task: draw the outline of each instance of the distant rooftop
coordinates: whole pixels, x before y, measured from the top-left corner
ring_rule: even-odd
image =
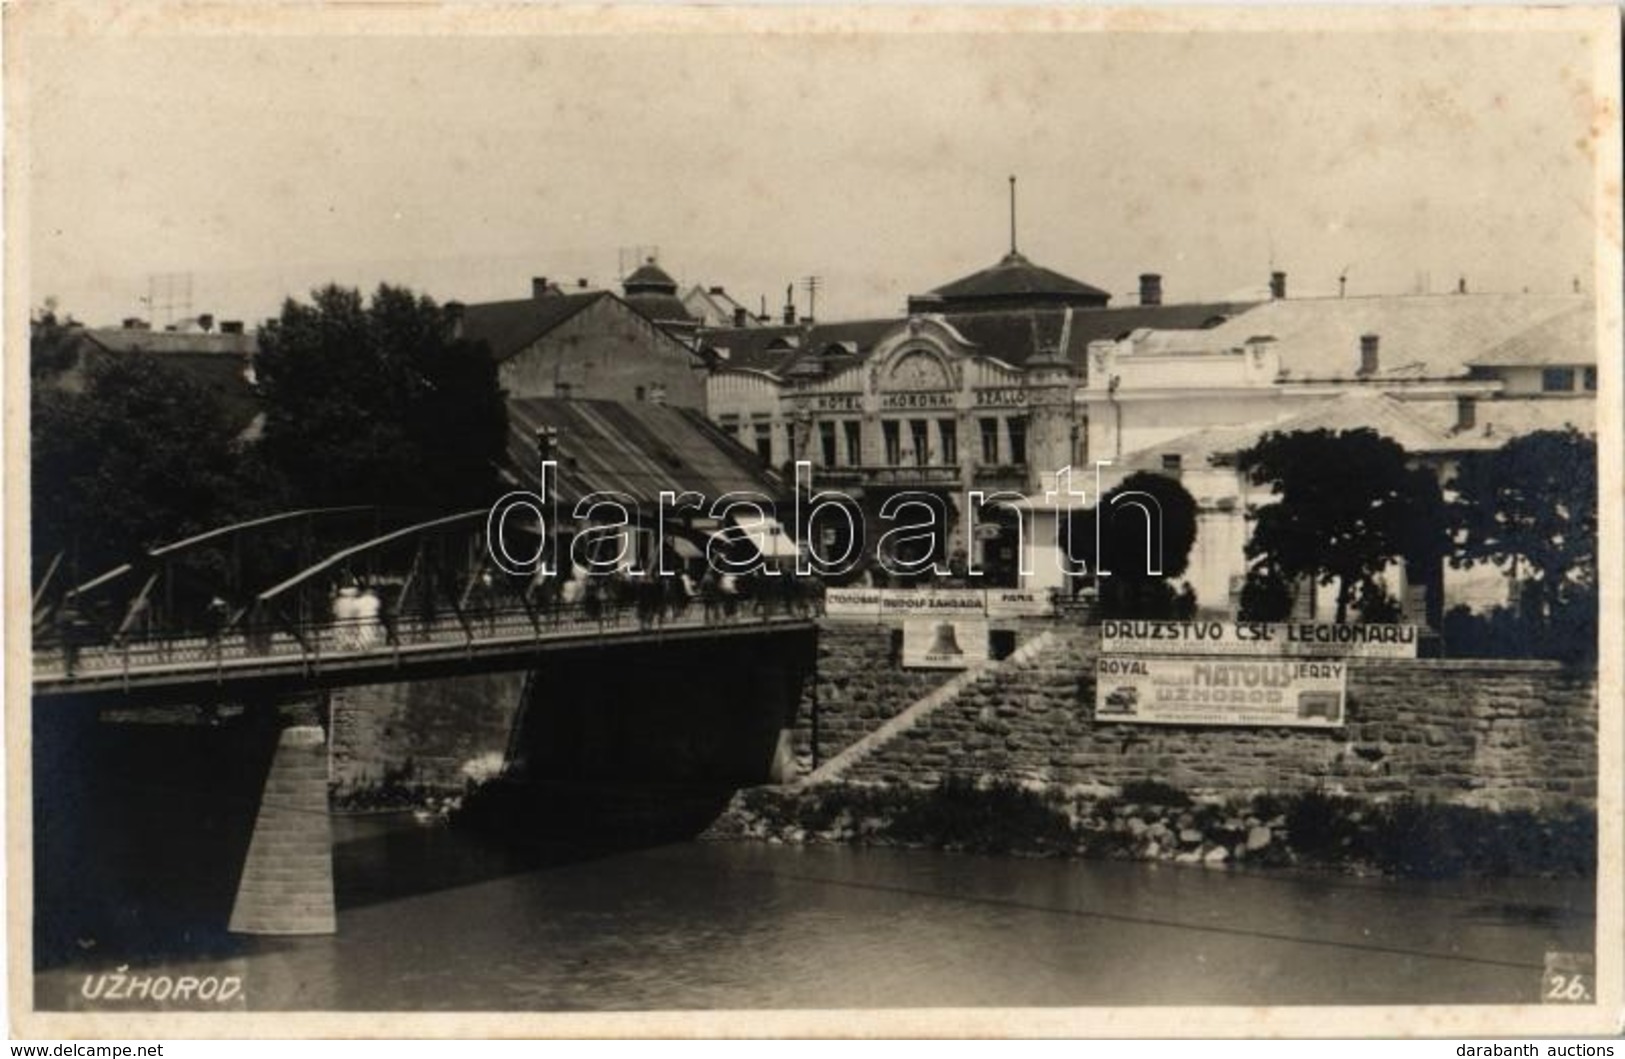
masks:
[[[1264,302],[1214,329],[1207,338],[1220,346],[1242,347],[1251,338],[1271,336],[1287,381],[1352,379],[1360,375],[1362,337],[1375,336],[1379,373],[1450,379],[1467,374],[1469,367],[1509,339],[1590,303],[1584,295],[1447,294],[1287,299]]]
[[[1117,339],[1143,328],[1187,330],[1217,325],[1253,307],[1249,304],[1200,303],[1075,310],[1067,327],[1067,308],[942,313],[942,320],[983,353],[1019,368],[1043,349],[1053,349],[1083,372],[1088,344],[1101,339]],[[752,370],[784,377],[800,359],[824,355],[849,357],[848,363],[862,363],[881,340],[907,324],[908,316],[873,319],[701,330],[699,347],[716,355],[719,367]]]
[[[934,289],[927,294],[909,298],[909,311],[973,312],[1032,307],[1057,307],[1100,308],[1107,305],[1111,296],[1105,291],[1034,263],[1013,249],[992,266]]]
[[[616,492],[632,497],[649,516],[659,511],[661,493],[691,490],[713,500],[729,492],[754,492],[778,501],[784,490],[777,477],[764,470],[760,458],[695,410],[649,403],[553,398],[509,399],[509,459],[529,486],[540,484],[541,463],[535,438],[539,427],[556,431],[557,491],[560,502],[573,503],[593,492]]]

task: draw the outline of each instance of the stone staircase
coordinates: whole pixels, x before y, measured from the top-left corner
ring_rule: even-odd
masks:
[[[838,782],[848,778],[851,772],[877,752],[903,737],[943,707],[956,702],[967,692],[1001,683],[1026,670],[1041,669],[1047,673],[1061,663],[1046,656],[1055,654],[1050,649],[1057,639],[1054,631],[1044,631],[1005,658],[966,670],[919,699],[803,778],[802,785]]]

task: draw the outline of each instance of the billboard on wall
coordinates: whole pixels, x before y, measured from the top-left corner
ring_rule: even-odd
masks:
[[[945,616],[926,618],[910,618],[904,621],[902,663],[905,668],[965,669],[985,663],[989,659],[988,622],[980,617]]]
[[[1193,657],[1101,657],[1096,663],[1096,721],[1153,724],[1245,725],[1331,727],[1343,725],[1347,664],[1338,660]]]
[[[1048,592],[1040,590],[1006,589],[987,589],[985,595],[987,616],[994,618],[1047,616],[1053,613],[1054,605]]]
[[[1419,629],[1413,625],[1368,625],[1302,622],[1277,624],[1215,621],[1180,622],[1168,621],[1110,620],[1102,622],[1102,655],[1235,655],[1358,658],[1416,658]]]
[[[1049,615],[1053,608],[1048,592],[1016,589],[891,589],[858,587],[828,589],[825,598],[825,616],[831,619],[876,622],[939,615],[953,615],[1000,618]]]

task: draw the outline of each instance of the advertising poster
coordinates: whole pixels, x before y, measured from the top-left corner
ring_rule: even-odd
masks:
[[[1413,625],[1309,623],[1256,623],[1213,621],[1196,622],[1107,620],[1102,622],[1102,655],[1234,655],[1363,658],[1416,658],[1419,629]]]
[[[1117,657],[1097,661],[1096,721],[1156,724],[1251,725],[1310,727],[1331,727],[1343,725],[1347,664],[1341,661],[1252,659]]]
[[[986,591],[986,608],[989,618],[1038,617],[1050,615],[1054,610],[1049,591],[1026,589],[991,589]]]
[[[988,624],[984,618],[945,617],[934,618],[910,618],[904,622],[903,668],[965,669],[988,661]]]
[[[1047,591],[1012,589],[886,589],[862,587],[828,588],[825,599],[825,614],[829,619],[861,621],[899,620],[917,616],[944,614],[989,617],[999,619],[1046,616],[1054,610]]]
[[[901,590],[881,590],[880,595],[880,617],[885,618],[909,618],[917,616],[957,616],[980,617],[986,614],[986,605],[983,591],[974,589],[940,589],[927,591]]]
[[[825,595],[825,616],[831,620],[875,621],[879,619],[881,590],[873,588],[828,588]]]

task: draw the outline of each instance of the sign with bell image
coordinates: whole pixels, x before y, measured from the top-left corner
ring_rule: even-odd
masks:
[[[902,664],[906,668],[967,669],[988,661],[988,623],[985,618],[943,617],[908,618],[903,624],[903,643]]]

